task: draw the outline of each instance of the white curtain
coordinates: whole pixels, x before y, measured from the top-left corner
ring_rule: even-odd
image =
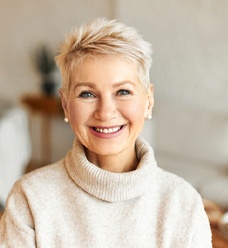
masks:
[[[24,110],[19,107],[12,107],[0,115],[0,121],[0,203],[4,206],[8,194],[14,183],[22,174],[24,170],[26,165],[29,161],[31,157],[31,144],[29,132],[28,122],[28,118],[27,114]]]

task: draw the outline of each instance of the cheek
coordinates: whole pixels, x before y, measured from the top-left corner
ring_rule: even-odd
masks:
[[[77,116],[80,114],[77,108],[78,107],[75,107],[72,103],[69,107],[70,118],[71,120],[75,120],[76,119],[76,115]]]
[[[145,116],[145,108],[146,110],[145,102],[141,101],[137,102],[134,101],[128,104],[124,107],[125,111],[124,111],[128,117],[128,118],[132,120],[136,120],[136,119],[140,121],[140,120],[144,120]]]
[[[69,105],[69,109],[70,121],[71,121],[73,125],[77,125],[86,123],[90,118],[92,114],[92,106],[88,106],[83,104],[76,103],[72,103]]]
[[[83,113],[84,111],[77,105],[73,103],[71,105],[70,103],[68,110],[69,108],[69,115],[71,124],[75,125],[79,123],[78,122],[82,121],[83,119]]]

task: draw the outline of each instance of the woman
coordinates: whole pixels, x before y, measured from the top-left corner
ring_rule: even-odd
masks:
[[[70,123],[76,137],[73,147],[63,160],[24,176],[15,185],[9,195],[5,212],[0,224],[0,247],[137,247],[186,247],[207,248],[211,247],[211,238],[208,220],[200,197],[192,187],[181,179],[157,167],[152,148],[146,141],[139,137],[146,118],[151,119],[154,102],[153,93],[153,87],[149,79],[149,71],[151,63],[151,52],[150,45],[139,36],[134,29],[113,21],[108,21],[104,19],[98,19],[93,22],[80,28],[69,34],[56,59],[62,75],[63,85],[60,91],[65,115],[65,121]]]

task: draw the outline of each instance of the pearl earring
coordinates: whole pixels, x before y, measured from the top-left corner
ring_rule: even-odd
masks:
[[[66,116],[64,119],[64,122],[68,123],[69,121],[69,120]]]
[[[148,120],[152,119],[152,114],[148,114],[147,118]]]

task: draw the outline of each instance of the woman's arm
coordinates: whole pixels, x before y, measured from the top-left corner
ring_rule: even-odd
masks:
[[[201,199],[200,200],[199,202],[198,202],[193,215],[194,216],[193,235],[191,244],[191,248],[212,248],[212,237],[210,227],[209,220],[204,209]]]
[[[21,189],[19,184],[17,183],[11,191],[8,198],[5,212],[1,219],[0,224],[0,247],[5,247],[9,248],[18,247],[27,247],[31,248],[36,247],[35,236],[34,225],[32,216],[27,199],[26,198]]]

